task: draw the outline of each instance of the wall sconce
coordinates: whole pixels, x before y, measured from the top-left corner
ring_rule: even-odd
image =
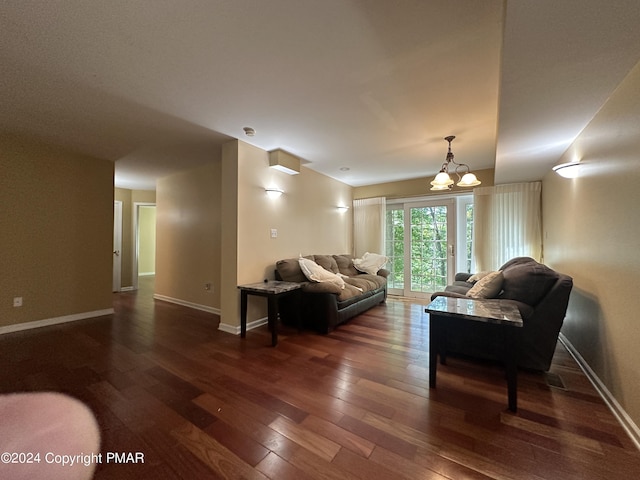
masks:
[[[277,198],[281,196],[284,192],[281,190],[277,188],[266,188],[265,191],[269,198]]]
[[[338,206],[337,208],[340,213],[344,213],[348,211],[349,209],[349,207],[347,206]]]
[[[562,177],[567,178],[575,178],[579,175],[582,164],[578,161],[573,162],[569,162],[560,164],[553,167],[552,166],[552,170]]]

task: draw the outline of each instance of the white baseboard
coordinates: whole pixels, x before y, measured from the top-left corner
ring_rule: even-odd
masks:
[[[160,300],[204,311],[218,315],[220,315],[220,309],[190,302],[162,295],[158,294],[154,294],[154,298]],[[241,327],[235,325],[227,324],[220,322],[218,330],[235,335],[240,335],[241,331]],[[248,323],[247,324],[247,330],[250,330],[259,327],[268,323],[268,317],[264,317]]]
[[[154,294],[154,299],[160,300],[199,310],[218,315],[220,315],[220,309],[183,300],[162,295],[158,294]]]
[[[127,286],[125,287],[121,287],[119,291],[121,292],[128,291],[133,291],[134,289],[134,287],[132,286]]]
[[[640,428],[634,422],[600,379],[587,363],[577,350],[566,337],[564,334],[560,333],[559,339],[564,345],[603,399],[618,421],[634,443],[636,447],[640,450]]]
[[[241,327],[239,326],[227,324],[220,323],[218,329],[224,332],[233,334],[238,336],[241,332]],[[268,317],[264,317],[247,323],[247,331],[259,327],[268,323]]]
[[[0,335],[10,333],[37,328],[54,325],[91,318],[114,314],[114,308],[107,309],[81,313],[34,321],[22,323],[0,327]]]
[[[142,272],[137,274],[139,275],[137,276],[150,276],[155,275],[155,272]]]

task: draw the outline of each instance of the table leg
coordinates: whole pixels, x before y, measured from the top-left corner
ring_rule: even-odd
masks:
[[[436,324],[439,323],[435,321],[433,314],[430,314],[429,335],[429,388],[436,388],[437,355],[439,346],[438,343],[438,336],[436,330],[437,329]]]
[[[247,299],[248,293],[242,289],[241,294],[241,338],[246,338],[247,320]]]
[[[276,295],[268,295],[268,324],[271,331],[272,337],[272,346],[277,346],[277,330],[278,310],[278,306],[277,299]]]
[[[506,326],[505,328],[505,363],[507,380],[508,394],[508,407],[511,412],[517,412],[517,350],[516,346],[517,338],[517,333],[513,327]]]

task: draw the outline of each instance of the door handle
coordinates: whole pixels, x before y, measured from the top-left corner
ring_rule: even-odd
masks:
[[[113,255],[114,253],[117,257],[118,256],[120,255],[120,251],[119,250],[115,250],[114,252],[113,250]]]

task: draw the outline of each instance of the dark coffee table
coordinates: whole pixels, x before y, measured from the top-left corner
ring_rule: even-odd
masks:
[[[272,347],[277,345],[278,300],[283,297],[297,292],[305,284],[301,283],[280,281],[270,281],[237,286],[241,293],[241,338],[246,338],[247,314],[247,298],[249,294],[253,295],[267,297],[268,303],[268,325],[272,335]],[[298,318],[298,325],[300,328],[300,321]]]
[[[517,329],[522,327],[523,323],[517,306],[505,302],[493,299],[469,299],[441,296],[436,298],[426,307],[425,312],[429,313],[430,323],[429,368],[429,385],[431,389],[436,387],[437,356],[440,355],[441,364],[446,364],[447,340],[448,331],[453,328],[464,328],[463,322],[480,322],[488,328],[494,329],[496,334],[500,336],[501,352],[497,352],[503,360],[506,368],[508,392],[508,409],[517,412],[517,353],[519,346],[519,337]]]

